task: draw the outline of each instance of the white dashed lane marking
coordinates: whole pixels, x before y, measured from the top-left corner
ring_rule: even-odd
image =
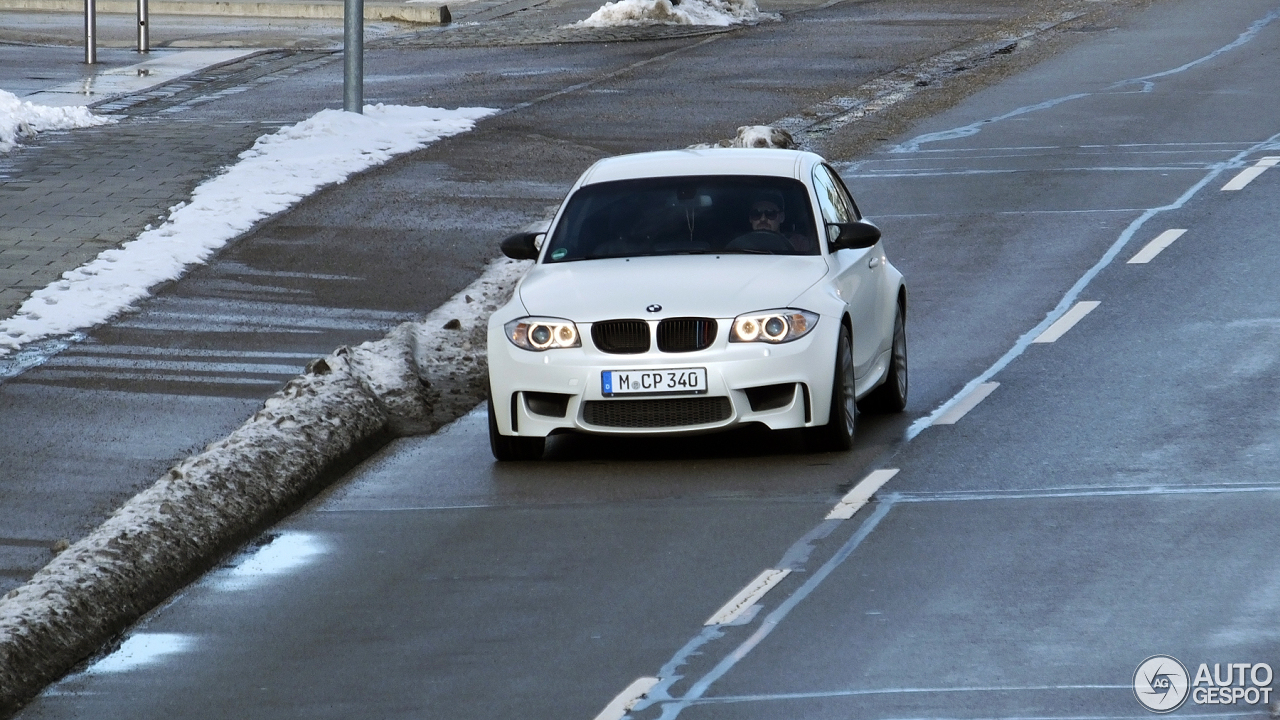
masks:
[[[618,695],[596,716],[595,720],[619,720],[625,716],[640,699],[644,698],[653,687],[659,682],[659,678],[649,677],[643,677],[636,680]]]
[[[1170,229],[1162,233],[1150,242],[1129,260],[1126,264],[1146,264],[1185,233],[1186,229]]]
[[[1280,156],[1268,156],[1260,159],[1255,165],[1245,169],[1237,175],[1230,181],[1222,187],[1222,191],[1237,191],[1242,189],[1268,169],[1275,166],[1280,163]]]
[[[767,569],[758,576],[722,607],[705,622],[705,626],[728,624],[739,618],[758,602],[763,596],[791,572],[791,569]]]
[[[949,410],[935,420],[932,424],[937,425],[951,425],[957,422],[989,395],[999,386],[999,382],[987,382],[979,385],[971,392]]]
[[[826,517],[827,520],[837,519],[842,520],[852,518],[856,511],[866,504],[872,495],[900,471],[896,469],[878,469],[869,474],[840,500]]]
[[[1031,342],[1036,343],[1052,343],[1059,339],[1087,315],[1101,304],[1097,301],[1080,301],[1036,338]]]

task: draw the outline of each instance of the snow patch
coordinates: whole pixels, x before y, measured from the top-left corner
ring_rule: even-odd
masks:
[[[94,115],[85,106],[65,107],[53,107],[35,104],[22,100],[10,92],[0,90],[0,153],[7,153],[19,144],[20,139],[34,136],[40,132],[52,130],[61,130],[95,126],[117,122],[114,118]]]
[[[202,263],[230,240],[251,229],[256,222],[288,208],[325,185],[341,182],[352,174],[386,162],[393,156],[421,148],[430,142],[471,129],[476,121],[496,111],[486,108],[452,109],[378,105],[365,107],[364,115],[327,109],[306,120],[260,137],[236,164],[198,186],[189,202],[175,205],[163,225],[145,231],[119,248],[109,249],[85,265],[64,273],[61,279],[32,294],[12,317],[0,322],[0,358],[27,343],[100,324],[149,295],[150,287],[180,277],[189,265]]]
[[[670,0],[617,0],[607,3],[586,19],[574,25],[580,27],[609,27],[655,25],[696,25],[719,26],[757,22],[764,19],[777,19],[776,15],[760,12],[756,0],[685,0],[674,3]]]

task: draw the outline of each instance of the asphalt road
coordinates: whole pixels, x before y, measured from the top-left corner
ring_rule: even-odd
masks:
[[[52,687],[20,717],[593,717],[638,677],[661,679],[635,718],[1147,717],[1130,684],[1144,657],[1169,653],[1187,664],[1280,662],[1280,575],[1273,526],[1280,503],[1277,362],[1280,170],[1265,171],[1241,190],[1220,189],[1243,168],[1280,151],[1273,61],[1280,46],[1280,8],[1272,1],[1168,0],[1107,28],[859,155],[850,128],[823,140],[863,207],[884,228],[890,257],[911,283],[912,402],[904,418],[864,418],[857,449],[847,454],[804,455],[790,438],[754,433],[679,441],[556,440],[543,463],[491,464],[481,415],[476,412],[434,436],[395,442],[242,555],[186,590],[127,635],[121,651]],[[677,146],[717,131],[714,113],[689,99],[676,131],[615,111],[617,133],[600,124],[543,141],[551,117],[611,112],[609,102],[586,95],[552,101],[509,115],[346,191],[430,177],[478,186],[457,161],[422,162],[446,151],[507,163],[512,180],[499,192],[459,198],[443,227],[476,213],[514,223],[535,214],[563,181],[531,165],[553,165],[569,178],[593,153],[619,151],[622,137]],[[594,86],[601,96],[678,100],[677,86],[753,40],[748,36],[679,46],[708,60],[613,77]],[[746,584],[769,567],[791,570],[738,625],[706,627],[703,622]],[[847,521],[823,520],[833,504],[871,470],[899,469],[872,502]],[[928,426],[929,415],[974,381],[1000,385],[954,424]],[[1051,316],[1081,301],[1099,304],[1053,342],[1035,342]],[[297,238],[339,220],[310,202],[290,219]],[[1181,714],[1265,718],[1262,706],[1193,707]],[[1170,228],[1187,230],[1148,263],[1127,261]],[[493,154],[498,135],[537,137],[536,151]],[[795,111],[760,97],[760,120]],[[393,194],[370,193],[370,217],[398,217],[377,201]],[[304,272],[322,272],[325,259],[296,255]],[[225,278],[216,264],[186,288]],[[740,118],[751,100],[725,92]],[[279,224],[258,237],[290,241]],[[349,296],[373,304],[354,283]]]
[[[46,562],[59,539],[76,540],[182,459],[226,435],[310,360],[343,345],[379,338],[392,326],[427,312],[469,284],[496,254],[496,240],[546,213],[583,169],[601,156],[620,152],[674,148],[730,137],[738,126],[795,116],[888,71],[987,35],[1030,15],[1037,20],[1060,9],[1022,0],[994,0],[956,12],[942,0],[917,0],[802,8],[794,2],[779,5],[797,11],[787,19],[720,35],[641,42],[544,44],[457,48],[416,45],[367,51],[365,101],[503,109],[471,132],[441,142],[318,193],[228,246],[212,263],[159,290],[155,298],[24,373],[0,384],[0,507],[0,593],[19,585]],[[335,105],[341,94],[341,62],[332,61],[305,72],[284,72],[202,96],[198,86],[159,110],[130,120],[127,128],[142,134],[157,123],[169,132],[241,139],[245,146],[228,148],[228,163],[258,135]],[[894,114],[911,116],[985,78],[978,70],[951,75]],[[554,4],[525,25],[553,25],[589,13],[596,0]],[[992,59],[982,67],[995,71],[1034,60],[1035,48]],[[854,44],[829,28],[851,18],[868,40]],[[833,145],[868,134],[860,125],[824,138]],[[816,52],[829,58],[811,72],[796,73]],[[482,29],[500,35],[509,20]],[[750,58],[752,73],[742,73],[743,57]]]

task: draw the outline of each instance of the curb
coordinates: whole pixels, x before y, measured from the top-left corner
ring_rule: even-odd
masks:
[[[421,321],[400,324],[383,339],[351,348],[343,347],[309,364],[306,371],[264,402],[263,408],[227,437],[175,466],[152,486],[132,498],[89,535],[67,548],[29,581],[0,599],[0,717],[7,717],[162,601],[211,567],[213,563],[327,485],[337,464],[359,459],[396,436],[430,432],[470,411],[487,396],[485,347],[488,316],[507,299],[530,263],[495,260],[480,278]]]
[[[309,19],[342,19],[344,15],[344,2],[244,2],[209,0],[151,0],[148,4],[149,12],[158,15],[189,15]],[[441,25],[451,23],[451,13],[446,5],[380,2],[364,4],[364,19],[378,21],[399,21],[413,23]],[[74,13],[83,13],[85,9],[84,0],[0,0],[0,11],[28,11]],[[96,0],[96,11],[100,13],[134,15],[137,11],[137,3],[132,0]]]

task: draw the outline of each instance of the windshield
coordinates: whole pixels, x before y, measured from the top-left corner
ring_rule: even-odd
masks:
[[[786,255],[819,255],[817,236],[805,186],[797,180],[777,177],[728,176],[691,177],[682,176],[611,182],[582,187],[571,197],[550,241],[542,262],[551,263],[593,259],[666,255],[751,253]]]

